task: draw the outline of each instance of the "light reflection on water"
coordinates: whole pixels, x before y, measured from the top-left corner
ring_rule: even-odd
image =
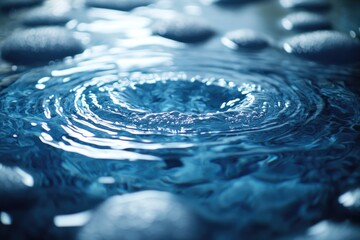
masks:
[[[281,60],[281,55],[273,51],[256,54],[250,53],[241,56],[231,53],[223,54],[219,57],[216,53],[198,51],[184,55],[183,50],[154,51],[139,50],[129,51],[105,49],[74,63],[64,65],[60,64],[30,71],[2,93],[2,112],[8,112],[7,118],[17,119],[20,123],[12,123],[21,127],[32,123],[19,138],[31,139],[38,138],[44,143],[62,150],[79,154],[90,158],[136,160],[162,160],[171,152],[175,152],[177,158],[182,159],[201,158],[208,156],[206,162],[210,163],[220,157],[237,157],[260,153],[280,155],[284,153],[304,151],[323,151],[338,145],[344,145],[345,149],[351,146],[357,133],[345,128],[337,129],[341,121],[349,121],[348,127],[359,122],[359,111],[354,107],[355,96],[340,84],[342,80],[347,82],[346,76],[334,75],[338,71],[335,67],[324,72],[315,64],[298,61],[291,67],[286,66],[288,60]],[[1,134],[5,137],[20,134],[11,127]],[[341,142],[345,133],[350,145]],[[10,126],[10,120],[2,122],[2,126]],[[307,71],[308,67],[314,68],[311,72]],[[280,59],[274,64],[274,58]]]
[[[320,219],[325,210],[320,204],[332,197],[327,186],[349,175],[343,164],[355,164],[359,153],[357,135],[351,126],[359,124],[358,98],[343,85],[352,79],[351,69],[332,67],[325,70],[320,65],[294,60],[292,66],[275,51],[238,54],[197,51],[184,54],[183,50],[151,51],[140,49],[129,51],[100,48],[103,50],[71,62],[30,70],[1,92],[1,137],[4,141],[0,150],[2,155],[26,168],[30,166],[38,170],[50,180],[54,172],[76,179],[80,176],[89,183],[82,191],[103,197],[138,190],[154,189],[179,193],[196,204],[201,204],[201,211],[206,211],[209,219],[221,222],[231,222],[241,229],[246,229],[257,221],[257,216],[271,214],[280,216],[275,225],[281,224],[288,210],[286,206],[300,203],[305,205],[319,198],[315,215],[296,215],[306,225],[309,219]],[[253,203],[272,196],[277,192],[281,194],[260,208],[251,213],[237,207],[250,205],[247,198],[237,197],[240,193],[250,195]],[[66,226],[63,222],[71,216],[57,217],[54,221],[61,227]],[[235,223],[239,214],[248,215],[249,219]],[[290,229],[293,223],[289,223],[283,227]],[[279,209],[277,203],[285,207]],[[55,181],[64,181],[61,177]]]
[[[291,58],[274,50],[266,50],[259,53],[219,51],[219,44],[211,50],[211,41],[203,48],[196,45],[187,45],[152,35],[150,27],[154,20],[174,18],[174,11],[165,8],[160,10],[143,8],[135,10],[135,15],[108,10],[93,9],[88,11],[88,16],[69,23],[67,27],[77,32],[77,36],[92,47],[82,54],[48,66],[29,69],[14,69],[19,75],[5,77],[12,84],[0,91],[0,140],[0,156],[24,168],[38,172],[37,185],[45,188],[65,186],[64,195],[68,197],[93,196],[103,199],[112,195],[151,189],[166,191],[181,195],[199,207],[209,221],[232,226],[240,231],[256,232],[257,224],[267,225],[269,232],[282,232],[298,225],[306,226],[325,217],[329,209],[325,203],[355,184],[357,176],[350,166],[358,166],[359,146],[358,132],[353,127],[360,125],[359,99],[347,86],[360,75],[351,67],[323,66]],[[89,217],[88,211],[79,215],[55,214],[54,223],[58,227],[81,226]],[[1,222],[11,225],[11,216],[1,211]],[[198,14],[199,5],[189,5],[184,10]],[[24,183],[32,187],[35,181],[20,171],[25,176]],[[75,209],[81,205],[74,200]],[[201,10],[211,12],[210,7]]]
[[[197,61],[194,54],[189,54],[184,58],[181,52],[172,53],[135,51],[109,55],[105,53],[105,58],[92,59],[64,69],[41,69],[35,78],[31,72],[16,82],[10,89],[9,99],[4,101],[4,109],[12,107],[8,102],[19,99],[18,95],[23,95],[22,85],[27,84],[26,95],[32,96],[24,106],[17,106],[19,112],[10,113],[15,118],[25,111],[29,114],[34,105],[42,107],[32,112],[37,115],[42,108],[42,114],[30,117],[42,141],[58,148],[80,153],[84,155],[108,159],[159,159],[126,150],[130,149],[158,149],[159,143],[166,149],[168,144],[184,142],[186,146],[201,141],[201,145],[217,145],[217,138],[232,136],[232,140],[237,139],[247,144],[256,143],[262,149],[267,142],[266,132],[273,142],[277,139],[292,139],[292,135],[304,135],[305,140],[310,136],[294,130],[295,126],[318,128],[317,122],[324,109],[324,98],[313,85],[324,81],[321,77],[309,74],[290,72],[279,69],[283,66],[273,66],[270,61],[250,54],[246,59],[229,54],[225,61],[217,57],[204,55],[202,64],[193,65]],[[322,133],[320,130],[317,138],[308,143],[309,149],[317,146]],[[285,144],[296,146],[296,142],[285,140]],[[34,81],[34,88],[29,88],[30,81]],[[322,141],[322,144],[334,144],[330,141]],[[254,68],[254,61],[260,66]],[[305,147],[302,141],[298,147]],[[214,142],[214,134],[218,134]]]

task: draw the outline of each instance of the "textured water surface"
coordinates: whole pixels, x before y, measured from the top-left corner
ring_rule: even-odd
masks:
[[[28,67],[1,62],[0,71],[0,195],[5,197],[0,200],[0,235],[17,239],[117,239],[120,235],[127,239],[331,239],[359,236],[359,204],[360,130],[359,67],[339,46],[333,54],[316,41],[320,54],[304,43],[300,35],[293,35],[301,56],[303,48],[318,56],[340,56],[343,60],[328,58],[330,62],[351,63],[338,65],[315,63],[289,54],[281,48],[289,33],[280,26],[284,14],[276,18],[280,31],[262,30],[266,20],[254,14],[254,24],[232,22],[235,13],[247,14],[265,10],[274,4],[281,13],[279,2],[264,2],[231,9],[196,1],[185,1],[186,8],[176,1],[168,1],[164,8],[158,9],[161,4],[141,7],[132,13],[86,7],[86,14],[81,15],[82,7],[72,7],[76,17],[65,26],[87,48],[83,53],[47,64]],[[151,31],[153,24],[178,17],[172,8],[179,12],[193,13],[202,12],[214,32],[199,42],[187,44],[159,36]],[[359,42],[343,32],[337,46],[347,41],[351,50]],[[194,27],[182,37],[193,40],[200,31]],[[334,45],[333,33],[326,32],[324,39]],[[171,33],[182,35],[186,25],[181,25]],[[212,16],[223,15],[222,23]],[[336,21],[334,31],[341,29]]]
[[[194,52],[185,54],[181,51],[163,52],[136,50],[129,52],[103,50],[106,52],[79,61],[28,70],[14,83],[1,92],[1,155],[27,166],[58,165],[57,171],[72,175],[79,175],[91,182],[105,176],[112,178],[117,188],[105,187],[105,195],[143,189],[154,189],[175,192],[187,196],[189,200],[202,205],[203,210],[221,222],[227,219],[237,219],[239,214],[248,214],[257,218],[259,214],[279,214],[280,222],[291,224],[285,213],[287,205],[297,204],[299,199],[306,199],[296,211],[300,211],[309,204],[319,204],[316,213],[310,212],[292,216],[305,224],[321,218],[326,213],[324,205],[333,193],[329,190],[330,186],[334,189],[338,185],[351,185],[351,165],[356,165],[359,153],[357,132],[353,127],[359,124],[359,100],[346,86],[353,78],[351,70],[334,67],[325,70],[319,65],[293,60],[291,64],[274,51],[239,55],[228,53],[219,57],[217,52]],[[241,229],[257,225],[257,220],[251,218],[232,223]],[[279,223],[262,220],[271,231],[277,231]],[[284,202],[284,208],[276,208],[277,201]],[[95,159],[122,160],[117,162],[99,161]],[[266,202],[263,208],[258,207],[264,198]],[[222,217],[216,217],[216,212],[222,212]],[[127,61],[130,55],[134,61]],[[132,163],[128,161],[143,160]]]
[[[173,148],[175,142],[179,142],[178,149],[201,146],[212,147],[221,139],[225,145],[243,143],[244,150],[271,147],[272,151],[278,148],[289,147],[290,151],[297,150],[312,149],[319,146],[326,147],[335,143],[342,130],[331,125],[336,123],[337,118],[342,121],[350,120],[349,127],[357,124],[358,112],[355,95],[343,87],[344,81],[352,81],[334,71],[319,71],[319,67],[310,65],[286,66],[289,62],[279,59],[274,65],[273,60],[279,57],[275,52],[242,56],[232,55],[217,57],[217,53],[188,53],[184,58],[182,52],[162,53],[137,51],[122,53],[121,51],[103,58],[98,57],[75,64],[34,69],[23,74],[21,78],[5,90],[1,99],[2,113],[11,119],[18,119],[20,126],[29,125],[28,135],[36,137],[45,143],[64,150],[81,153],[83,147],[90,147],[84,153],[93,157],[113,159],[126,159],[133,154],[135,159],[140,156],[126,149],[137,149],[137,153],[155,151],[144,158],[155,159],[158,149]],[[7,127],[3,134],[9,130],[8,137],[18,133]],[[134,65],[127,61],[128,55],[133,57]],[[202,59],[200,64],[194,64],[198,58]],[[308,66],[314,68],[312,72],[307,71]],[[344,114],[340,116],[331,116],[339,112]],[[271,55],[271,59],[265,59],[266,55]]]

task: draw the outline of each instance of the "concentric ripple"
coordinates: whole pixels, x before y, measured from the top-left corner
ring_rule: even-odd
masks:
[[[276,53],[266,53],[262,55],[250,54],[243,56],[230,53],[219,56],[215,53],[195,53],[183,55],[182,51],[172,53],[135,51],[131,52],[123,52],[107,51],[89,59],[63,65],[55,65],[50,69],[41,68],[29,71],[2,93],[1,104],[1,112],[9,113],[2,122],[3,127],[19,124],[5,132],[7,138],[12,137],[15,129],[19,129],[16,135],[26,134],[26,138],[37,138],[46,144],[65,151],[77,153],[91,158],[137,160],[160,160],[163,156],[163,150],[168,149],[190,151],[201,148],[198,154],[205,148],[211,153],[229,152],[238,155],[253,151],[269,152],[294,151],[301,149],[325,149],[336,142],[342,132],[336,126],[338,117],[333,113],[340,113],[342,120],[351,119],[356,123],[359,119],[359,110],[352,107],[357,104],[353,95],[342,86],[333,82],[331,78],[339,78],[331,73],[311,72],[306,71],[306,63],[289,69],[286,60],[273,61],[277,57]],[[10,123],[9,119],[22,119],[17,123]],[[271,55],[271,59],[263,57]]]

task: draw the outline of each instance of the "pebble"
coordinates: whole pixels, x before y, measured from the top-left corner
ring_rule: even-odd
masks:
[[[334,64],[341,64],[354,63],[360,61],[360,43],[358,40],[354,39],[349,36],[339,32],[324,30],[300,34],[293,37],[289,38],[283,43],[283,47],[285,51],[291,54],[307,59],[314,61],[325,63]]]
[[[305,235],[296,237],[295,236],[294,240],[338,240],[342,239],[351,240],[356,240],[360,239],[360,226],[353,224],[349,222],[340,222],[322,221],[311,227],[307,231]]]
[[[139,240],[143,239],[152,240],[165,240],[169,239],[180,240],[205,239],[203,233],[203,227],[197,215],[179,199],[174,195],[169,193],[156,191],[145,191],[119,196],[115,196],[108,199],[97,208],[89,222],[81,229],[78,236],[78,240],[85,240],[89,239],[96,240],[105,239],[109,240],[122,239]]]
[[[355,220],[359,218],[360,214],[360,188],[356,188],[348,191],[339,196],[338,201],[342,215],[346,217],[346,219],[353,219]]]
[[[148,5],[154,2],[154,0],[86,0],[86,5],[90,7],[104,8],[109,9],[124,11],[129,11],[135,8]]]
[[[340,204],[344,207],[352,209],[353,211],[356,210],[360,210],[360,190],[359,188],[357,189],[351,190],[344,193],[340,196],[338,200]]]
[[[328,0],[280,0],[280,4],[285,8],[287,8],[297,10],[320,11],[325,11],[330,9],[331,5]]]
[[[195,19],[191,18],[180,17],[178,18],[174,18],[167,21],[163,21],[156,23],[153,27],[153,34],[161,36],[165,38],[171,39],[176,41],[188,43],[195,43],[204,41],[211,37],[215,33],[208,24],[200,20]]]
[[[32,201],[34,196],[32,193],[33,179],[30,175],[19,168],[15,167],[16,168],[11,168],[0,164],[0,209],[7,208],[15,208],[30,202]]]
[[[258,0],[213,0],[210,2],[220,5],[232,5],[243,4],[256,1],[260,1]]]
[[[45,26],[60,26],[64,25],[71,20],[71,17],[67,14],[66,13],[56,14],[52,12],[47,9],[37,9],[35,10],[27,13],[24,17],[22,21],[23,25],[30,27]]]
[[[52,60],[61,59],[68,56],[72,56],[82,52],[84,49],[80,41],[74,38],[69,31],[61,27],[40,27],[36,28],[21,30],[14,33],[5,40],[2,47],[2,58],[5,60],[15,64],[26,65],[34,65],[43,63],[47,63]]]
[[[281,22],[283,27],[287,30],[291,30],[300,32],[303,31],[323,30],[327,29],[331,29],[331,22],[324,16],[319,14],[306,12],[295,12],[297,13],[292,13],[283,18]]]
[[[232,31],[227,33],[222,39],[223,44],[232,49],[261,49],[266,47],[270,45],[266,37],[261,34],[249,29],[240,29],[238,30]]]
[[[42,0],[1,0],[0,3],[0,10],[5,11],[7,11],[15,9],[24,7],[28,7],[40,4],[44,1]]]

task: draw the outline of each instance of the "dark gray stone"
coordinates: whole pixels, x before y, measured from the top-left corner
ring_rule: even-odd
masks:
[[[44,1],[42,0],[1,0],[0,3],[0,10],[5,11],[7,11],[19,8],[28,7],[40,4]]]
[[[4,41],[2,48],[2,58],[5,60],[15,64],[32,65],[44,63],[47,63],[52,60],[61,59],[68,56],[72,56],[82,52],[84,48],[80,41],[74,38],[70,32],[64,28],[58,27],[40,27],[38,28],[28,29],[15,32]]]
[[[298,10],[319,11],[325,11],[330,9],[331,7],[331,5],[328,0],[280,0],[280,4],[285,8],[286,8]]]
[[[89,239],[96,240],[104,239],[111,240],[119,239],[128,240],[140,240],[144,239],[151,240],[169,240],[167,239],[179,240],[204,239],[203,225],[195,213],[180,200],[176,196],[169,193],[156,191],[144,191],[136,193],[120,196],[115,196],[108,199],[96,209],[91,219],[80,231],[78,237],[79,240],[85,240]]]
[[[212,2],[219,5],[225,5],[223,6],[231,5],[229,6],[234,5],[238,5],[248,3],[260,1],[262,0],[212,0]]]
[[[167,21],[163,21],[159,22],[153,26],[153,33],[160,36],[174,40],[187,43],[194,43],[204,41],[211,37],[214,33],[210,26],[203,21],[191,18],[180,17],[178,18],[174,18]]]
[[[334,31],[329,31],[324,30],[308,33],[300,34],[290,38],[284,41],[283,46],[284,50],[289,53],[304,58],[314,61],[325,63],[334,64],[343,64],[354,63],[360,61],[360,43],[358,40],[354,39],[347,35]]]
[[[30,27],[45,26],[59,26],[64,25],[71,20],[71,17],[67,14],[61,14],[57,15],[53,13],[47,9],[37,9],[35,10],[30,12],[25,15],[22,21],[23,25]]]
[[[129,11],[135,8],[148,5],[154,2],[154,0],[86,0],[86,5],[90,7],[94,7],[101,8],[111,9],[123,11]]]
[[[282,25],[286,30],[301,31],[307,31],[320,30],[331,29],[331,22],[324,16],[319,14],[307,12],[297,12],[288,15],[284,18],[282,20]]]
[[[16,208],[20,205],[24,205],[33,201],[34,197],[32,189],[33,184],[33,180],[31,176],[22,170],[18,168],[12,168],[4,166],[0,164],[0,208]]]
[[[249,29],[241,29],[233,31],[227,33],[222,40],[223,43],[227,46],[232,49],[261,49],[266,47],[270,45],[269,44],[267,38],[261,34]]]

